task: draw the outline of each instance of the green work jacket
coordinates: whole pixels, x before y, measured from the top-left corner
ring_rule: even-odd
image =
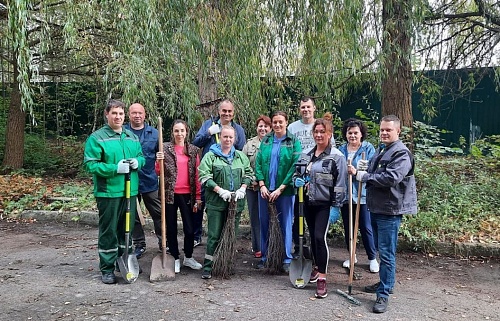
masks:
[[[285,185],[287,186],[281,195],[287,195],[289,196],[294,194],[294,190],[292,182],[292,177],[295,171],[295,164],[299,158],[302,150],[300,142],[296,137],[287,130],[286,137],[280,144],[279,163],[279,168],[276,180],[276,189],[281,185]],[[269,187],[270,180],[269,175],[271,156],[274,138],[274,132],[272,131],[263,138],[261,142],[259,151],[257,154],[255,166],[255,175],[257,182],[263,181],[268,189]]]
[[[227,209],[229,203],[223,200],[213,189],[218,186],[229,191],[234,192],[241,187],[242,184],[251,185],[253,174],[248,158],[241,151],[235,150],[235,154],[231,164],[223,157],[217,155],[210,151],[204,156],[199,166],[199,179],[205,190],[205,196],[206,206],[209,211],[211,209],[221,211]],[[243,211],[245,204],[245,199],[241,199],[237,201],[237,212]]]
[[[138,137],[129,130],[123,128],[122,133],[115,132],[109,125],[105,125],[90,135],[85,144],[83,165],[88,172],[93,175],[94,189],[94,196],[109,198],[125,197],[125,175],[117,173],[117,165],[120,160],[125,159],[136,158],[138,162],[138,169],[131,171],[131,196],[137,195],[139,183],[138,172],[145,164],[145,158],[143,157],[142,148],[140,143]]]

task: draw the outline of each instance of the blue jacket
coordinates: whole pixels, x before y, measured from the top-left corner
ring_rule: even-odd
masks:
[[[414,160],[412,154],[402,142],[398,140],[387,146],[385,148],[379,147],[376,153],[370,162],[367,174],[363,176],[362,181],[366,182],[367,192],[367,205],[368,209],[371,213],[389,215],[417,214],[417,199],[416,184],[414,174]]]
[[[146,160],[144,167],[138,172],[139,176],[139,194],[146,193],[158,190],[159,186],[158,181],[158,177],[155,171],[156,152],[160,151],[159,150],[158,141],[158,130],[155,128],[145,123],[145,126],[139,139],[142,149],[143,154]],[[129,123],[123,126],[132,131]]]
[[[215,135],[209,135],[208,128],[214,124],[214,122],[220,124],[219,117],[213,120],[211,119],[204,121],[200,129],[197,133],[192,143],[194,145],[202,149],[202,157],[209,151],[211,146],[217,143],[216,140]],[[236,140],[234,144],[235,149],[242,150],[246,142],[245,132],[242,126],[231,121],[231,125],[236,131]]]
[[[353,157],[352,162],[352,166],[357,167],[357,162],[361,159],[361,155],[364,151],[366,160],[371,160],[375,153],[375,149],[373,145],[369,142],[363,141],[360,147]],[[355,175],[351,175],[353,179],[352,184],[353,204],[358,204],[358,187],[359,183],[356,179]],[[362,184],[361,200],[359,204],[366,204],[366,184]],[[339,149],[345,157],[346,161],[348,159],[348,155],[347,144],[343,144]],[[346,198],[344,203],[348,203],[348,199]],[[348,188],[348,181],[347,179],[346,184]]]

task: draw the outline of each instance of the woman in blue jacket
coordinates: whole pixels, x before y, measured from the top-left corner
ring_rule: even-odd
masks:
[[[365,153],[365,160],[370,160],[373,156],[375,152],[374,146],[365,140],[367,136],[367,126],[361,121],[351,117],[344,122],[342,130],[342,136],[347,143],[343,144],[339,149],[344,155],[347,160],[351,160],[352,165],[356,168],[359,160],[362,160],[362,153]],[[354,215],[357,206],[360,206],[359,217],[359,227],[364,247],[369,260],[370,272],[375,273],[379,272],[379,264],[376,259],[376,250],[371,222],[370,213],[367,208],[366,201],[366,184],[362,183],[361,199],[358,201],[358,182],[353,174],[348,171],[348,175],[353,175],[352,186],[353,208],[353,223],[354,221]],[[341,210],[345,236],[345,241],[349,251],[349,205],[347,200],[342,207]],[[343,268],[349,268],[350,264],[350,260],[348,259],[343,262]],[[357,263],[357,257],[354,262]]]

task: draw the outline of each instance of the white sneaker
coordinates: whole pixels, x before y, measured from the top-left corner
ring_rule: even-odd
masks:
[[[194,270],[200,270],[202,267],[202,265],[196,261],[193,257],[189,258],[185,257],[183,263],[183,265],[189,267]]]
[[[377,260],[375,259],[369,261],[370,271],[372,273],[378,273],[379,271],[379,264]]]
[[[345,268],[349,268],[350,266],[350,260],[348,259],[344,261],[342,265]],[[357,257],[355,254],[355,260],[354,262],[355,264],[358,263]]]
[[[175,261],[175,265],[174,269],[175,273],[180,273],[180,259],[176,259]]]

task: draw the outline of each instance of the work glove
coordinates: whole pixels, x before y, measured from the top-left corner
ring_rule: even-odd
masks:
[[[120,174],[126,174],[130,172],[130,165],[127,160],[122,159],[122,160],[119,161],[117,165],[117,173]]]
[[[339,207],[332,206],[330,209],[329,220],[330,223],[333,224],[337,222],[337,221],[340,217],[340,211]]]
[[[298,177],[294,180],[294,183],[295,187],[303,187],[306,183],[305,179]]]
[[[365,174],[367,174],[367,172],[365,171],[358,170],[356,174],[356,177],[357,181],[362,182],[362,179]]]
[[[138,167],[138,160],[136,158],[132,158],[127,160],[129,163],[131,168],[133,169],[137,169]]]
[[[215,134],[220,133],[221,129],[219,125],[217,124],[213,124],[213,125],[209,127],[208,131],[210,135],[214,135]]]
[[[367,171],[369,162],[368,160],[359,160],[357,164],[357,170],[360,171]]]
[[[236,201],[242,199],[244,199],[246,195],[246,188],[244,187],[240,187],[235,193],[235,199]]]
[[[231,199],[232,193],[229,191],[222,188],[219,188],[218,192],[217,192],[218,194],[224,201],[229,202]]]

